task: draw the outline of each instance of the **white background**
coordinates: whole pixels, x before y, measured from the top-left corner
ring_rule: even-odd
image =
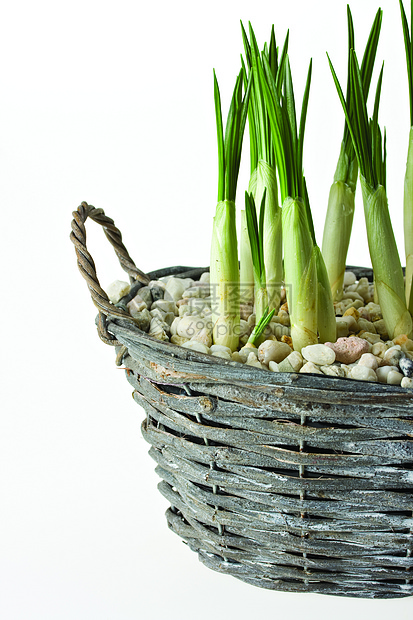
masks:
[[[76,266],[74,250],[68,238],[72,211],[84,200],[104,209],[123,231],[125,243],[138,266],[145,271],[172,264],[207,265],[217,187],[212,68],[217,69],[225,116],[242,49],[239,21],[252,22],[261,45],[274,22],[280,45],[290,26],[290,55],[297,97],[300,101],[310,55],[314,62],[304,163],[317,234],[320,243],[329,187],[337,159],[344,121],[325,55],[327,49],[341,78],[345,82],[347,34],[345,1],[211,0],[203,4],[179,0],[151,2],[73,0],[69,3],[16,1],[3,6],[0,15],[0,187],[2,210],[2,409],[0,420],[0,613],[1,620],[124,620],[193,617],[207,619],[263,617],[360,619],[366,617],[412,619],[413,600],[373,601],[278,593],[258,589],[205,569],[180,540],[167,529],[163,513],[168,506],[156,489],[157,478],[139,427],[144,414],[131,399],[131,388],[114,362],[114,351],[99,341],[94,326],[95,310]],[[402,250],[402,194],[409,125],[407,81],[399,7],[395,0],[383,0],[384,18],[377,66],[386,59],[380,120],[388,129],[388,199],[401,254]],[[99,227],[88,221],[88,240],[103,286],[124,275]],[[358,50],[363,49],[378,4],[374,0],[352,2]],[[369,264],[361,205],[359,201],[348,264]],[[239,185],[241,197],[248,181],[248,159],[244,159]]]

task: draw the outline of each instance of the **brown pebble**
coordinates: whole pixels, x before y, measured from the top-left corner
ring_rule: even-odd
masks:
[[[353,316],[356,321],[358,321],[360,314],[358,310],[352,306],[353,307],[348,308],[344,313],[343,316]]]
[[[396,345],[401,345],[405,343],[408,339],[408,337],[406,334],[402,334],[393,339],[393,343]]]
[[[288,303],[287,302],[283,303],[280,307],[280,310],[282,310],[288,313]]]
[[[281,338],[281,342],[283,342],[287,344],[293,349],[293,345],[291,336],[285,335],[284,334]]]

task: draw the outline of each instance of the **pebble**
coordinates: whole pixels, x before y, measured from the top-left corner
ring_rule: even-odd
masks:
[[[385,352],[383,356],[383,360],[388,364],[398,366],[401,359],[405,357],[405,353],[401,349],[400,345],[396,345],[391,347]]]
[[[164,299],[175,302],[181,299],[183,293],[187,288],[193,284],[193,279],[185,279],[172,277],[168,279],[165,288]]]
[[[210,273],[207,271],[202,274],[201,275],[199,281],[205,283],[209,283],[210,281]]]
[[[192,298],[204,298],[210,296],[210,289],[209,284],[204,284],[200,283],[202,284],[198,286],[193,286],[186,289],[185,290],[185,297]]]
[[[179,323],[175,323],[176,318],[171,327],[171,334],[174,329],[176,334],[184,337],[191,338],[194,336],[206,327],[212,328],[212,323],[206,319],[198,316],[189,315],[178,319]]]
[[[165,285],[162,283],[158,281],[154,281],[149,283],[149,287],[151,292],[152,300],[155,301],[159,300],[164,298],[165,289]]]
[[[344,317],[351,316],[355,319],[356,323],[360,317],[360,314],[358,310],[352,306],[346,310],[343,316]]]
[[[164,312],[171,312],[175,314],[176,315],[178,314],[178,310],[176,305],[174,301],[170,301],[165,299],[160,299],[152,303],[152,310],[156,308],[158,308]]]
[[[270,361],[269,364],[269,370],[273,372],[280,372],[279,364],[273,361]]]
[[[202,343],[208,347],[208,350],[212,344],[211,330],[206,327],[202,329],[191,338],[191,341],[196,341]]]
[[[304,362],[303,358],[300,352],[296,351],[294,351],[283,361],[288,361],[288,362],[291,366],[292,367],[294,372],[298,372],[301,368],[303,366]]]
[[[172,337],[171,335],[170,342],[177,345],[182,345],[186,342],[188,342],[188,339],[186,338],[180,337],[182,336],[173,335]]]
[[[376,333],[373,333],[366,331],[359,333],[359,338],[366,340],[371,345],[378,343],[381,339],[380,340],[380,335]]]
[[[374,334],[377,332],[373,323],[363,318],[359,318],[357,322],[359,330],[362,330],[369,333]]]
[[[299,371],[301,373],[302,373],[325,374],[320,370],[319,366],[316,365],[312,362],[309,361],[303,365]]]
[[[383,318],[382,315],[381,309],[379,305],[373,302],[369,302],[365,307],[365,311],[366,309],[370,316],[370,317],[373,322],[377,320],[381,320]]]
[[[278,363],[285,359],[292,351],[291,347],[286,343],[275,340],[265,340],[258,348],[258,358],[261,363],[268,365],[271,360]]]
[[[321,366],[320,369],[325,375],[340,377],[346,377],[347,375],[345,371],[342,367],[341,365],[337,365],[334,364],[326,366]]]
[[[378,368],[377,367],[376,373],[378,380],[382,383],[387,383],[387,377],[390,371],[396,371],[399,369],[395,366],[383,366]]]
[[[372,381],[377,382],[377,376],[374,370],[366,366],[358,365],[352,368],[349,377],[356,380],[368,381]]]
[[[343,315],[345,316],[339,318],[340,321],[345,322],[347,323],[349,332],[356,332],[358,328],[357,322],[354,316],[350,315]]]
[[[290,317],[288,313],[284,310],[282,310],[280,309],[277,316],[278,316],[279,322],[282,325],[286,326],[290,326]]]
[[[246,365],[251,366],[262,369],[267,369],[261,363],[256,356],[254,352],[249,353],[249,354],[245,363]]]
[[[144,286],[139,289],[139,295],[146,304],[148,309],[150,310],[153,301],[150,287],[148,286]]]
[[[388,339],[388,335],[387,328],[383,319],[379,319],[375,321],[374,322],[374,326],[376,331],[380,336],[382,340],[386,340]]]
[[[354,272],[348,271],[346,271],[344,275],[344,279],[343,283],[344,287],[347,287],[351,285],[356,283],[356,274],[355,276]]]
[[[240,349],[239,352],[240,357],[242,362],[244,363],[248,360],[247,359],[251,352],[258,358],[258,350],[255,346],[250,343],[248,343]]]
[[[357,286],[356,291],[363,299],[364,301],[368,301],[370,300],[370,296],[369,283],[367,278],[363,277],[362,279],[361,277]]]
[[[348,323],[345,321],[341,321],[341,317],[337,317],[336,320],[336,334],[337,338],[343,337],[347,337],[349,333]]]
[[[202,353],[209,354],[210,351],[208,346],[201,342],[199,342],[195,340],[187,340],[182,346],[182,347]]]
[[[401,387],[413,389],[413,378],[407,377],[403,377],[402,381],[401,382]]]
[[[408,358],[401,358],[399,361],[399,365],[400,369],[406,377],[410,378],[413,377],[413,361]]]
[[[223,345],[214,344],[210,346],[210,350],[212,354],[220,352],[228,353],[231,357],[231,350],[230,348]]]
[[[368,342],[360,338],[351,336],[347,338],[340,338],[334,343],[325,343],[327,347],[331,348],[334,351],[336,360],[345,364],[349,364],[359,359],[363,353],[369,352],[370,347]]]
[[[315,344],[304,347],[301,351],[301,353],[305,360],[321,366],[322,365],[330,365],[335,361],[336,357],[335,352],[329,347],[323,344]]]
[[[132,317],[134,317],[145,309],[147,309],[147,305],[145,301],[143,300],[139,294],[138,293],[127,305],[128,310]]]
[[[130,283],[118,280],[115,280],[107,286],[106,290],[109,300],[114,304],[118,303],[120,299],[128,293],[130,289]]]
[[[159,340],[169,340],[167,333],[165,328],[170,328],[156,316],[151,319],[149,330],[149,335]]]
[[[355,291],[349,291],[351,292],[343,293],[342,299],[349,299],[353,301],[357,301],[356,300],[363,302],[364,301],[360,294]]]
[[[387,349],[387,348],[384,342],[378,342],[374,344],[373,344],[371,352],[373,355],[382,357]]]
[[[379,361],[376,356],[371,353],[364,353],[361,357],[358,362],[359,365],[368,367],[376,371],[379,365]]]
[[[238,351],[233,351],[231,355],[233,361],[237,363],[243,363],[242,359]]]
[[[387,384],[396,385],[400,385],[403,378],[403,374],[397,371],[393,370],[392,370],[388,373],[387,378]]]

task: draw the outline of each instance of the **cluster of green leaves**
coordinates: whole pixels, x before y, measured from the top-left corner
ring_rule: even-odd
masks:
[[[266,192],[264,191],[259,213],[259,222],[257,216],[257,211],[253,196],[245,191],[245,209],[248,234],[250,242],[255,281],[260,283],[261,286],[265,286],[264,242],[264,225],[265,203],[265,198]]]
[[[249,125],[251,169],[251,174],[255,169],[260,158],[273,166],[275,165],[273,146],[269,121],[264,99],[262,88],[257,71],[257,49],[251,45],[244,27],[241,21],[242,35],[243,39],[246,61],[241,57],[245,83],[252,78],[252,91],[250,99],[248,115]],[[269,46],[265,44],[263,52],[267,57],[271,73],[279,91],[281,90],[287,56],[289,36],[288,30],[280,57],[278,59],[278,50],[275,37],[274,26],[272,26]],[[250,23],[249,30],[251,40],[255,37]]]
[[[367,99],[370,87],[382,22],[382,10],[378,9],[372,25],[360,68],[361,78],[364,96]],[[347,6],[348,40],[348,62],[347,85],[346,97],[351,113],[353,104],[352,95],[353,86],[351,76],[352,56],[355,49],[355,38],[353,21],[351,11],[349,6]],[[355,156],[353,144],[347,122],[345,122],[344,128],[343,139],[344,149],[348,157],[350,163]]]
[[[386,141],[385,132],[383,140],[378,121],[378,115],[383,73],[382,65],[377,85],[372,119],[368,117],[366,97],[361,72],[355,51],[351,49],[349,69],[349,83],[350,87],[346,99],[341,88],[339,81],[331,61],[328,56],[330,67],[343,109],[357,159],[360,171],[370,187],[375,188],[379,185],[386,186]]]
[[[243,97],[242,93],[243,89],[243,70],[241,70],[237,77],[228,114],[224,137],[220,93],[217,78],[214,70],[214,95],[218,148],[218,202],[225,200],[235,201],[236,191],[240,165],[243,138],[248,110],[248,104],[251,88],[251,79],[248,83]]]
[[[254,326],[253,330],[248,340],[248,342],[255,345],[257,341],[261,336],[273,317],[275,310],[273,309],[270,313],[268,307],[267,307],[258,323]]]
[[[413,1],[411,1],[411,12],[410,31],[405,11],[402,0],[399,0],[401,13],[403,31],[405,47],[409,90],[410,112],[410,126],[413,126],[413,46],[411,36],[413,25]]]

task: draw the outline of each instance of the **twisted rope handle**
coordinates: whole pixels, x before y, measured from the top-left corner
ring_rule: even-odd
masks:
[[[70,238],[75,246],[78,267],[88,286],[93,302],[99,311],[98,330],[99,337],[108,345],[121,345],[108,331],[106,325],[106,318],[108,314],[132,321],[132,317],[123,310],[110,302],[106,293],[101,287],[98,280],[94,261],[86,246],[86,234],[85,223],[88,217],[102,226],[106,236],[113,247],[123,269],[128,273],[131,283],[138,281],[146,285],[150,280],[148,276],[138,269],[128,253],[122,241],[122,235],[115,225],[113,220],[105,215],[104,211],[82,202],[77,211],[73,211],[72,230]]]

